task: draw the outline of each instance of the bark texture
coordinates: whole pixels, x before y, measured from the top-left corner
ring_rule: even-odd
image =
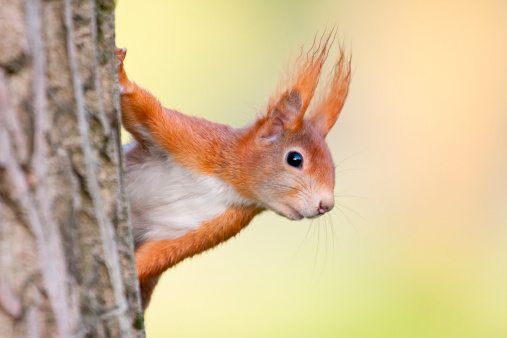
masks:
[[[142,335],[142,318],[133,259],[133,243],[128,218],[128,207],[123,190],[123,165],[119,129],[119,103],[114,52],[114,0],[5,0],[0,7],[0,128],[0,337],[136,337]]]

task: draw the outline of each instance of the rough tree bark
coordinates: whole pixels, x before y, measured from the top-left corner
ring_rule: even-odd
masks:
[[[128,208],[123,190],[123,170],[119,129],[119,101],[114,53],[114,0],[3,0],[0,10],[0,337],[134,337],[143,335],[137,282],[134,269],[132,236],[128,221]]]

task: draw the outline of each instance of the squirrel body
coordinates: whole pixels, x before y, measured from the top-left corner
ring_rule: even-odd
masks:
[[[154,96],[128,79],[123,66],[126,51],[118,48],[116,53],[121,94],[122,121],[124,126],[136,139],[126,147],[126,189],[130,204],[136,252],[136,264],[144,309],[148,304],[154,287],[163,272],[183,260],[213,247],[237,234],[259,213],[267,209],[293,220],[317,217],[333,209],[335,168],[325,137],[338,118],[348,92],[350,77],[350,60],[346,61],[341,50],[326,92],[309,117],[304,116],[316,89],[321,70],[329,51],[330,34],[307,53],[289,86],[271,99],[266,113],[249,126],[238,129],[164,108]]]
[[[136,142],[126,153],[127,192],[132,210],[132,222],[137,226],[133,228],[136,244],[163,239],[172,239],[180,237],[189,231],[197,229],[204,221],[210,220],[223,213],[231,206],[252,206],[256,204],[253,200],[244,197],[232,186],[219,177],[200,173],[186,168],[173,159],[171,155],[160,152],[155,149],[146,150]]]

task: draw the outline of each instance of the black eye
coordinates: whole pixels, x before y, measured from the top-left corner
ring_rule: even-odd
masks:
[[[301,168],[303,163],[303,157],[300,153],[295,151],[290,151],[292,152],[289,152],[286,159],[288,164],[296,168]]]

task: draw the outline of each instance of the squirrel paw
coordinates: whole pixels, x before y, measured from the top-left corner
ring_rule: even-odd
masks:
[[[116,58],[116,65],[118,69],[119,86],[120,90],[120,94],[127,94],[131,92],[132,90],[132,84],[129,80],[124,69],[124,58],[125,60],[127,50],[124,48],[116,48],[115,52]]]
[[[126,48],[116,48],[115,53],[117,62],[117,66],[123,66],[123,62],[126,56],[126,52],[127,52]]]

